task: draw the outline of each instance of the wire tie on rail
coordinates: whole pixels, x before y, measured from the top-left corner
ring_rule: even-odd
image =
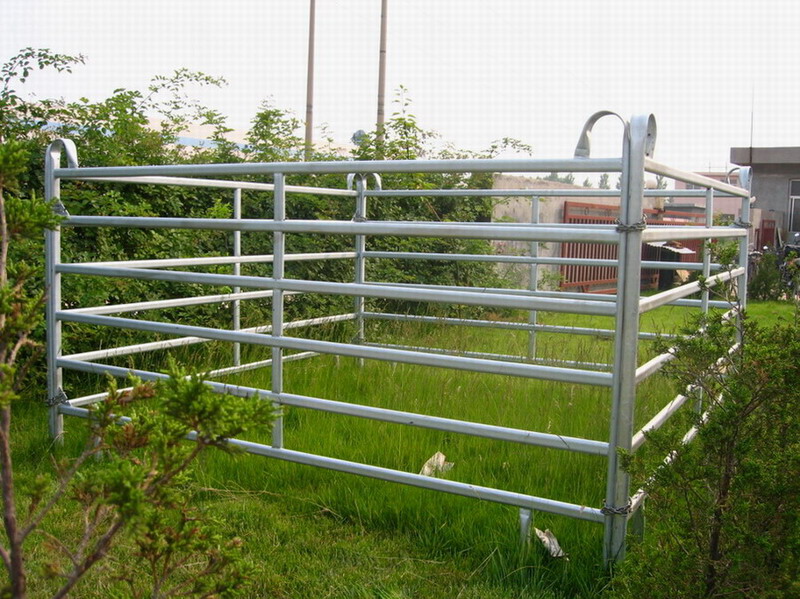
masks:
[[[45,402],[48,407],[53,407],[64,404],[68,403],[68,398],[66,394],[61,387],[59,388],[55,396],[47,398]]]
[[[613,507],[606,504],[600,510],[603,515],[626,515],[632,512],[632,505],[630,501],[625,505],[620,507]]]
[[[749,229],[753,227],[753,223],[743,221],[738,219],[733,222],[733,225],[740,228]]]
[[[64,204],[59,200],[57,200],[52,203],[52,209],[54,213],[60,216],[66,217],[70,216]]]
[[[646,217],[642,214],[642,218],[639,222],[629,225],[624,224],[617,220],[616,223],[616,230],[621,233],[631,232],[638,231],[643,231],[646,227]]]

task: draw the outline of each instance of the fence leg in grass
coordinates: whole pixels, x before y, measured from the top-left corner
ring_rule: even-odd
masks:
[[[284,316],[284,294],[282,289],[275,287],[272,302],[272,336],[280,338],[283,334]],[[276,230],[273,239],[273,278],[277,281],[284,278],[285,233]],[[280,173],[274,173],[274,222],[281,222],[285,220],[285,196],[284,175]],[[278,347],[272,347],[272,393],[281,394],[283,387],[283,349]],[[272,433],[272,445],[276,448],[283,448],[283,418],[279,415],[274,422]],[[276,410],[280,409],[280,403],[275,403]]]
[[[533,511],[526,508],[520,508],[519,511],[520,537],[520,543],[524,549],[529,545],[533,520]]]
[[[63,437],[63,416],[59,410],[59,405],[67,399],[63,389],[63,370],[56,364],[62,352],[62,323],[56,318],[56,314],[61,308],[61,275],[57,271],[57,267],[61,260],[61,234],[60,227],[45,231],[45,280],[47,296],[46,313],[47,381],[47,403],[49,407],[49,431],[52,438],[60,441]],[[72,168],[78,168],[76,147],[72,141],[59,139],[52,142],[48,147],[45,154],[45,201],[54,202],[54,209],[66,215],[66,211],[60,201],[60,180],[55,177],[54,170],[60,167],[62,149],[66,153],[68,166]]]
[[[643,501],[641,505],[634,513],[630,515],[628,524],[629,534],[635,536],[638,540],[643,540],[645,529],[645,504]]]

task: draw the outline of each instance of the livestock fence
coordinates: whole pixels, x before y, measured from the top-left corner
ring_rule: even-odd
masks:
[[[656,129],[653,115],[624,119],[621,157],[591,158],[590,135],[595,121],[613,113],[599,112],[586,121],[573,159],[496,159],[210,164],[79,168],[76,148],[70,140],[57,140],[48,147],[45,163],[45,195],[64,216],[60,227],[46,233],[48,399],[51,435],[62,436],[65,416],[88,418],[92,404],[108,396],[100,390],[91,393],[65,385],[65,377],[86,378],[86,374],[158,380],[167,376],[150,366],[127,367],[106,363],[121,355],[132,359],[154,351],[210,341],[230,345],[230,362],[206,374],[207,384],[218,392],[271,401],[278,407],[320,411],[346,418],[353,417],[600,457],[608,461],[603,505],[583,505],[545,496],[546,489],[527,494],[295,450],[285,445],[283,419],[276,420],[270,444],[234,439],[229,442],[252,454],[519,507],[521,534],[528,534],[533,512],[540,511],[604,525],[604,559],[617,560],[624,556],[626,528],[643,505],[645,492],[632,490],[628,474],[620,466],[620,452],[634,452],[646,442],[646,433],[662,426],[687,400],[682,394],[669,401],[640,430],[633,430],[638,387],[672,358],[669,352],[639,364],[640,315],[664,305],[725,306],[708,295],[708,287],[726,283],[745,297],[750,191],[654,162]],[[284,363],[322,355],[375,360],[605,389],[611,405],[607,439],[593,439],[416,413],[293,393],[284,383]],[[525,189],[381,189],[381,175],[401,173],[620,173],[618,223],[538,223],[538,198],[564,191]],[[233,241],[229,255],[103,262],[82,260],[62,261],[62,233],[73,229],[222,231]],[[61,182],[88,182],[92,185],[175,186],[224,192],[233,204],[233,218],[190,218],[183,216],[78,215],[69,197],[77,183],[71,183],[61,198]],[[520,330],[530,336],[527,355],[496,355],[384,344],[366,338],[365,324],[377,319]],[[531,199],[531,223],[371,220],[367,203],[402,197],[407,203],[436,197],[519,197]],[[515,263],[531,270],[525,289],[487,288],[367,279],[368,262],[388,259],[401,261]],[[72,297],[62,297],[62,279],[91,281],[90,277],[130,281],[142,286],[172,281],[194,290],[215,286],[224,292],[126,303],[122,300],[78,306]],[[703,224],[652,224],[644,218],[644,198],[660,192],[645,189],[648,174],[696,185],[707,206]],[[601,366],[576,362],[553,363],[537,358],[535,336],[539,333],[602,335],[613,340],[613,361]],[[370,240],[425,238],[522,242],[531,247],[527,255],[419,252],[375,250]],[[696,262],[644,261],[642,248],[651,243],[715,239],[738,241],[738,267],[714,264],[706,248]],[[614,269],[615,293],[597,294],[539,288],[538,270],[543,265]],[[64,354],[63,323],[155,335],[152,341]],[[529,314],[524,320],[482,318],[474,308],[459,317],[377,311],[375,298],[419,304],[476,307],[485,311]],[[287,218],[286,206],[294,194],[323,196],[349,204],[353,219]],[[306,294],[345,298],[352,309],[289,321],[285,305]],[[695,281],[649,295],[641,295],[643,271],[681,268],[702,273],[705,285]],[[168,319],[171,307],[209,305],[231,310],[230,327],[198,326]],[[294,261],[347,262],[352,281],[286,277],[286,265]],[[577,242],[614,247],[605,258],[539,256],[539,244]],[[285,237],[298,234],[347,240],[349,251],[287,253]],[[612,317],[613,330],[547,325],[536,319],[541,312]],[[291,331],[340,321],[347,321],[358,332],[348,342],[292,336]],[[741,220],[728,226],[713,225],[714,196],[741,197]],[[272,213],[263,218],[242,218],[242,192],[270,194]],[[270,368],[271,384],[267,390],[225,382],[225,376],[257,368]],[[253,301],[270,302],[271,320],[255,327],[241,328],[241,313]],[[341,176],[338,188],[291,186],[291,177],[309,174]],[[264,235],[270,254],[243,254],[242,234]],[[244,345],[267,347],[269,360],[242,361]],[[269,275],[242,275],[242,266],[271,264]],[[586,189],[582,196],[608,196],[610,191]]]

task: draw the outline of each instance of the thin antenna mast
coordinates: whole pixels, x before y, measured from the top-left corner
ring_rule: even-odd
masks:
[[[752,166],[754,135],[754,90],[755,88],[754,81],[751,81],[751,104],[750,127],[749,157],[749,162]]]

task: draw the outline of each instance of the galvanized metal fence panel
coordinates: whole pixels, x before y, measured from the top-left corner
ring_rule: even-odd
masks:
[[[458,160],[180,165],[79,168],[75,146],[67,140],[55,141],[46,151],[45,194],[66,217],[61,226],[226,231],[232,233],[232,255],[208,258],[191,257],[86,263],[62,263],[60,228],[47,232],[46,246],[48,403],[52,436],[62,436],[64,415],[87,417],[90,404],[104,400],[106,394],[64,390],[64,372],[70,371],[126,377],[131,370],[101,361],[216,340],[232,346],[230,364],[217,367],[206,383],[219,392],[268,400],[275,404],[573,452],[605,456],[608,465],[603,506],[579,505],[558,499],[435,478],[336,458],[295,451],[287,447],[281,420],[275,424],[271,445],[232,439],[230,443],[255,454],[519,507],[523,537],[535,510],[604,524],[604,559],[617,560],[624,555],[627,523],[644,498],[640,491],[632,496],[628,476],[620,467],[619,450],[634,451],[645,442],[645,432],[663,425],[685,402],[683,395],[671,401],[640,431],[632,430],[637,386],[670,361],[669,353],[638,365],[638,340],[653,336],[639,331],[639,315],[662,304],[712,307],[706,287],[700,300],[689,298],[701,288],[693,283],[641,298],[643,271],[685,267],[704,272],[707,286],[735,280],[744,291],[750,195],[748,191],[651,161],[656,134],[653,116],[639,116],[625,122],[621,158],[591,159],[589,143],[592,124],[609,113],[603,111],[588,119],[573,160]],[[587,439],[304,396],[286,388],[283,365],[325,354],[594,386],[607,390],[612,405],[608,440]],[[581,190],[580,197],[620,197],[619,214],[559,223],[540,223],[538,197],[570,194],[562,190],[510,189],[382,189],[380,173],[551,172],[620,172],[621,190]],[[105,184],[171,185],[228,190],[233,204],[233,219],[71,215],[61,200],[60,182],[82,179]],[[400,321],[521,330],[529,334],[528,355],[456,353],[436,348],[377,343],[366,338],[365,323],[372,320]],[[370,220],[368,198],[491,197],[500,196],[530,198],[530,223],[416,222]],[[367,261],[383,259],[520,264],[530,269],[529,285],[520,289],[475,288],[368,280]],[[231,288],[221,293],[65,309],[61,279],[63,275],[188,283]],[[679,215],[664,215],[660,225],[644,219],[645,173],[670,177],[703,187],[706,200],[705,222],[692,227]],[[528,246],[526,256],[371,250],[369,239],[388,236],[518,241]],[[701,262],[662,262],[642,255],[643,243],[672,240],[700,244],[711,238],[737,239],[741,268],[721,272],[706,253]],[[544,360],[537,357],[536,334],[540,332],[604,336],[614,340],[613,364]],[[372,298],[526,310],[528,322],[500,322],[479,318],[446,318],[376,311],[368,301]],[[66,322],[162,334],[166,339],[63,355],[62,326]],[[352,221],[300,220],[287,217],[287,197],[295,193],[326,195],[353,203]],[[143,318],[142,311],[225,303],[232,309],[230,329]],[[539,289],[537,269],[543,265],[583,271],[584,281],[614,283],[610,295]],[[321,294],[352,298],[352,312],[308,315],[298,321],[286,318],[290,295]],[[352,282],[287,278],[287,263],[310,260],[352,262]],[[352,238],[352,251],[294,254],[286,250],[286,236],[298,233]],[[614,329],[544,325],[538,321],[538,311],[614,316]],[[329,341],[291,335],[294,330],[350,320],[358,331],[351,342]],[[714,193],[742,198],[742,222],[727,226],[712,226]],[[223,383],[212,378],[262,367],[271,368],[270,390]],[[270,218],[242,218],[242,191],[271,193],[274,208]],[[338,173],[345,177],[341,189],[292,186],[288,180],[293,174]],[[241,318],[244,302],[270,300],[272,321],[243,329]],[[242,255],[242,233],[253,232],[271,237],[271,254]],[[269,347],[269,358],[243,364],[243,344]],[[539,243],[564,243],[565,256],[540,256]],[[243,264],[271,264],[270,276],[243,275]],[[188,268],[231,264],[232,274],[202,273]],[[272,184],[213,178],[270,175]],[[166,375],[140,367],[132,371],[143,380],[160,380]],[[60,167],[61,154],[67,154],[67,168]],[[603,248],[580,253],[575,247]]]

